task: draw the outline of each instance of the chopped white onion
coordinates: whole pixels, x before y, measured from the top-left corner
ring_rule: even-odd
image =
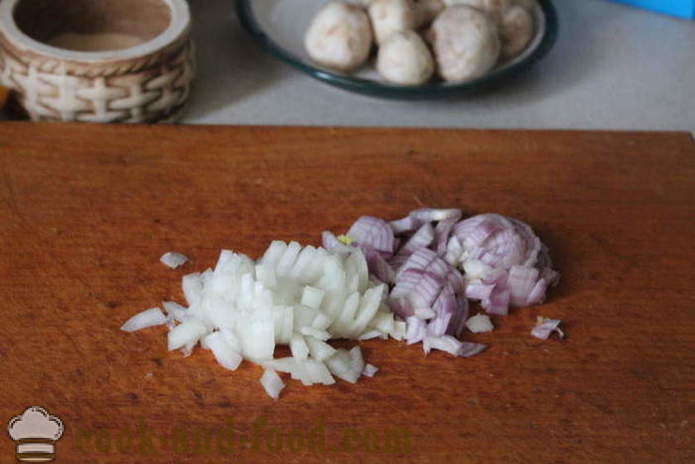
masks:
[[[333,355],[336,351],[335,349],[323,341],[310,336],[307,336],[305,340],[312,358],[320,361],[324,361]]]
[[[200,273],[193,273],[182,276],[182,289],[185,298],[189,306],[196,306],[201,302],[203,294],[203,288],[204,284],[202,276]]]
[[[268,395],[275,400],[277,400],[281,391],[285,386],[282,380],[277,374],[276,372],[271,369],[265,369],[265,370],[260,380],[260,382]]]
[[[201,344],[208,347],[212,352],[219,364],[230,370],[236,370],[241,363],[243,358],[239,352],[235,351],[231,345],[227,342],[221,332],[217,331],[205,336]]]
[[[375,366],[370,364],[366,364],[362,372],[362,375],[370,377],[372,377],[377,373],[379,369]]]
[[[182,322],[189,317],[187,309],[181,305],[175,302],[170,301],[166,301],[161,304],[169,317],[177,322]]]
[[[162,312],[159,308],[151,308],[137,314],[124,323],[120,330],[128,332],[134,332],[146,328],[166,324],[169,320]]]
[[[202,322],[194,318],[190,318],[172,329],[168,334],[168,349],[171,351],[188,345],[191,349],[200,338],[208,332],[208,330]]]
[[[332,338],[330,333],[328,331],[316,329],[316,328],[308,326],[309,327],[305,326],[300,329],[300,333],[307,336],[312,337],[319,340],[327,340]]]
[[[174,269],[179,267],[185,263],[190,260],[186,256],[180,253],[176,252],[167,252],[161,256],[160,261],[165,265],[170,268]]]
[[[300,334],[295,333],[292,337],[290,344],[290,349],[293,357],[297,360],[303,360],[307,358],[309,353],[309,348],[304,337]]]
[[[361,374],[364,367],[363,362],[358,370],[355,369],[359,365],[357,357],[353,358],[353,354],[342,348],[337,350],[335,354],[326,360],[326,365],[332,374],[341,379],[351,383],[356,383]],[[358,349],[360,347],[354,347]]]

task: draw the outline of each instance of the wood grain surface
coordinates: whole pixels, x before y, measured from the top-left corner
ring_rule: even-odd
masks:
[[[56,463],[380,462],[427,463],[695,463],[695,266],[695,146],[688,134],[300,128],[52,125],[4,122],[0,127],[0,374],[0,422],[35,404],[62,418],[66,433],[56,445]],[[291,380],[277,403],[265,395],[259,383],[261,368],[246,363],[236,372],[222,370],[207,351],[198,350],[188,358],[166,351],[165,327],[128,334],[118,329],[132,314],[170,299],[182,300],[180,276],[213,266],[221,247],[258,256],[273,238],[318,244],[321,230],[343,231],[364,213],[395,219],[422,205],[463,208],[467,213],[498,212],[528,221],[550,247],[563,279],[545,304],[495,318],[496,331],[465,338],[490,344],[489,350],[472,359],[456,359],[438,351],[424,358],[421,347],[381,340],[362,343],[367,360],[381,369],[375,377],[358,383],[308,387]],[[537,314],[564,320],[567,339],[540,341],[529,335]],[[161,253],[177,249],[193,259],[180,270],[169,270],[158,262]],[[15,444],[7,435],[0,439],[0,464],[14,462]]]

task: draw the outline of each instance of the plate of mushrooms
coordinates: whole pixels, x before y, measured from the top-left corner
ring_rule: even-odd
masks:
[[[555,43],[558,28],[556,12],[550,0],[238,0],[237,5],[238,15],[243,26],[268,52],[312,77],[347,90],[380,97],[408,99],[445,97],[469,93],[501,83],[524,72],[546,55]]]

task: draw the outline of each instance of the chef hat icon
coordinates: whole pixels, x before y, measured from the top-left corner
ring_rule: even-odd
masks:
[[[62,421],[58,418],[49,414],[46,410],[40,407],[34,406],[27,409],[21,414],[11,419],[8,425],[9,436],[17,443],[16,457],[20,462],[49,462],[55,458],[55,442],[61,438],[64,429]]]

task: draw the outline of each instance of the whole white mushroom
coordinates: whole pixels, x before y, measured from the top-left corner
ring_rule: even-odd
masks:
[[[393,83],[403,85],[419,85],[429,81],[434,71],[434,61],[429,49],[422,38],[415,31],[403,31],[392,34],[379,48],[377,59],[377,70],[384,79]]]
[[[391,34],[402,31],[415,29],[416,25],[416,10],[414,0],[373,0],[369,5],[368,11],[374,33],[375,41],[380,45],[385,42]]]
[[[533,18],[529,11],[522,7],[517,5],[510,8],[505,12],[499,25],[499,32],[501,43],[501,56],[506,59],[509,59],[517,56],[525,50],[533,37],[534,33],[534,23]]]
[[[432,28],[434,44],[433,46],[439,74],[444,80],[458,83],[468,81],[483,76],[494,67],[499,57],[501,47],[495,22],[486,14],[477,9],[468,6],[458,5],[446,9],[434,21]]]
[[[342,71],[350,71],[362,65],[367,59],[370,53],[373,36],[368,16],[362,8],[356,5],[340,1],[330,1],[319,10],[313,19],[305,36],[305,47],[310,57],[318,63],[327,67]]]
[[[428,26],[444,9],[446,6],[443,0],[415,0],[415,11],[416,19],[415,17],[416,28]]]
[[[475,8],[488,14],[498,23],[500,22],[503,14],[511,5],[511,0],[444,0],[446,6],[450,6],[463,5]]]

